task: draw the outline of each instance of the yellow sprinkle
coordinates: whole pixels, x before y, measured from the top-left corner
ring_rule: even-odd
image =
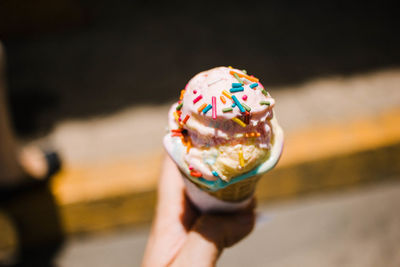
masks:
[[[234,117],[236,118],[232,118],[232,120],[238,124],[243,127],[246,127],[246,125],[243,121],[238,118]]]
[[[259,79],[255,77],[249,76],[246,74],[239,73],[232,71],[230,71],[230,74],[233,75],[235,74],[239,76],[240,77],[245,78],[250,81],[255,82],[259,82]]]
[[[222,96],[220,96],[221,101],[225,104],[226,104],[226,101],[224,97]]]
[[[257,137],[260,137],[261,134],[260,133],[256,133]]]
[[[173,114],[177,123],[179,123],[179,114],[178,116],[177,112],[174,112]]]
[[[184,88],[182,91],[181,89],[180,100],[182,100],[183,99],[185,92]]]
[[[223,90],[222,93],[223,94],[230,99],[232,99],[231,94],[229,93],[225,90]]]
[[[238,153],[239,157],[239,162],[241,167],[244,167],[244,163],[243,152],[241,148]]]
[[[198,112],[201,112],[207,105],[208,104],[204,103],[198,108]]]
[[[186,153],[190,153],[189,152],[192,146],[190,138],[187,143],[187,148]]]
[[[187,146],[187,142],[186,144],[185,139],[183,135],[179,138],[181,138],[181,141],[184,146]]]
[[[232,69],[232,66],[228,66],[228,68]]]

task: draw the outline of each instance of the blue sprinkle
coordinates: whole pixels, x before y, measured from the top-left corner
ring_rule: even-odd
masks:
[[[210,104],[204,108],[202,112],[205,114],[212,108],[212,105]]]
[[[232,95],[232,98],[238,107],[240,111],[244,113],[245,111],[245,110],[241,104],[238,100],[235,95]]]
[[[236,88],[231,88],[230,91],[232,93],[237,92],[244,91],[244,88],[242,87],[234,87]]]
[[[236,107],[236,103],[233,103],[231,106],[232,108]]]
[[[237,88],[235,87],[240,87],[243,85],[240,83],[232,83],[232,87]]]
[[[213,170],[212,173],[215,177],[219,177],[219,176],[217,172]]]
[[[252,84],[248,87],[253,88],[258,86],[258,83],[254,83]]]

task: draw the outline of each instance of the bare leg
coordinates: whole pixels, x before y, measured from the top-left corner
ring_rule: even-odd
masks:
[[[25,148],[20,152],[18,152],[17,143],[11,127],[8,110],[7,111],[5,70],[5,54],[3,46],[0,41],[0,185],[11,185],[20,183],[25,174],[29,174],[30,176],[39,178],[44,176],[47,171],[47,166],[42,152],[38,148],[30,147]]]
[[[10,125],[9,116],[6,104],[5,85],[5,56],[3,47],[0,42],[0,183],[11,183],[17,177],[21,176],[23,172],[17,160],[17,155],[16,142],[12,131]]]

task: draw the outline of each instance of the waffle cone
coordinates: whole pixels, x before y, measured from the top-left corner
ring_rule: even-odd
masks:
[[[240,202],[251,197],[254,193],[256,185],[258,181],[261,177],[261,175],[257,175],[252,177],[251,177],[230,185],[217,191],[211,191],[206,187],[202,185],[193,182],[188,178],[189,181],[202,190],[212,196],[220,200],[228,202]]]

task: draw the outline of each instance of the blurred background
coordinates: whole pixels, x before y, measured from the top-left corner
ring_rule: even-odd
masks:
[[[0,40],[5,48],[7,92],[13,127],[21,145],[33,144],[57,149],[62,157],[63,168],[47,187],[33,189],[0,204],[0,263],[25,264],[35,263],[39,266],[139,266],[155,204],[155,192],[161,159],[164,155],[161,140],[165,132],[167,110],[190,78],[198,72],[217,66],[232,66],[243,69],[261,79],[277,102],[275,112],[286,134],[285,152],[276,169],[263,178],[258,187],[260,220],[254,233],[237,246],[224,252],[219,266],[334,266],[400,266],[400,215],[398,211],[400,199],[400,43],[398,14],[394,1],[379,1],[358,3],[346,1],[305,1],[294,3],[287,1],[267,1],[256,3],[226,1],[179,2],[78,0],[1,0],[0,5]]]

